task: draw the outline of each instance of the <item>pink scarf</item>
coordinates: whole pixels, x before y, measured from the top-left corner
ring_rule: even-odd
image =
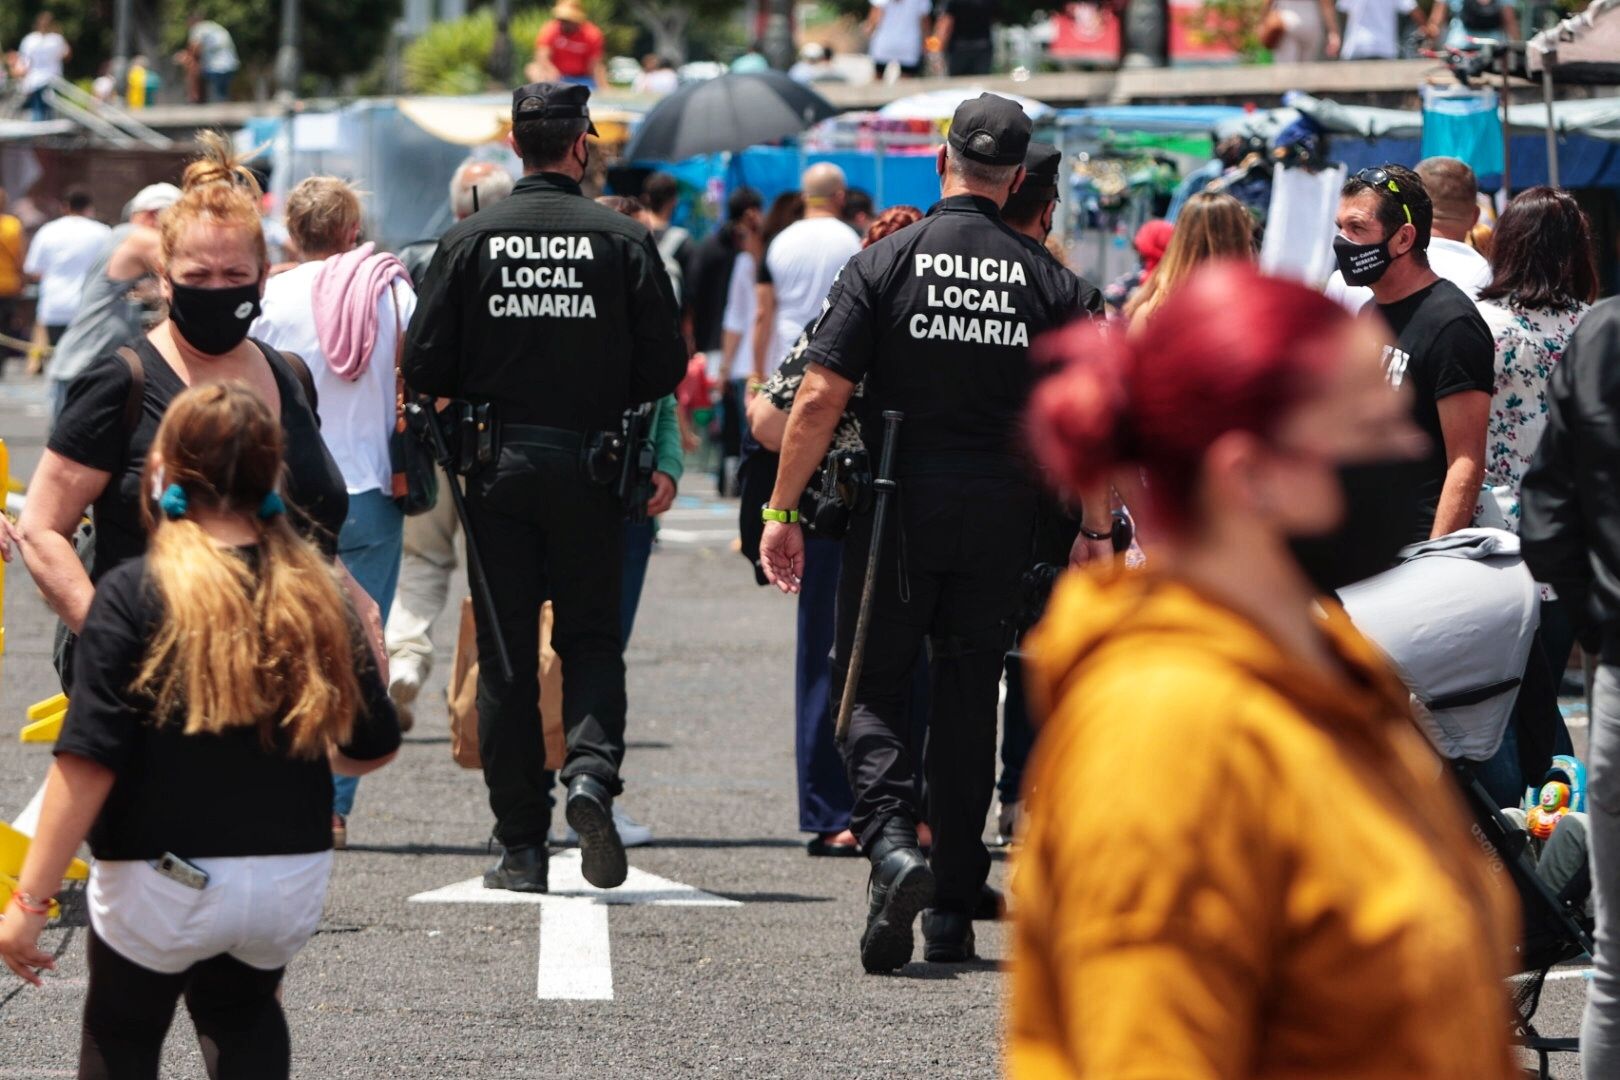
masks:
[[[355,381],[365,374],[378,337],[378,300],[396,279],[410,285],[410,278],[403,264],[392,253],[374,254],[374,243],[368,242],[353,250],[324,260],[315,278],[312,301],[318,339],[331,371],[346,380]]]

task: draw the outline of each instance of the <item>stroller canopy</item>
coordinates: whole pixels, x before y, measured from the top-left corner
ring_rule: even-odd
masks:
[[[1518,537],[1500,529],[1471,529],[1402,550],[1402,562],[1388,571],[1340,591],[1341,599],[1355,626],[1387,655],[1422,707],[1417,710],[1420,726],[1443,758],[1487,761],[1499,748],[1515,703],[1539,621],[1539,590],[1521,557]]]

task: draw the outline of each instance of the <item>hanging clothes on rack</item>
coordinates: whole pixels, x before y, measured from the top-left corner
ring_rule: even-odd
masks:
[[[1458,85],[1435,86],[1427,85],[1422,88],[1423,129],[1420,152],[1424,158],[1444,156],[1457,158],[1467,163],[1478,176],[1501,176],[1504,170],[1504,149],[1497,90],[1485,87],[1471,88]]]
[[[1335,268],[1332,244],[1336,230],[1335,217],[1346,170],[1342,164],[1315,171],[1302,167],[1278,164],[1273,173],[1270,202],[1260,262],[1263,272],[1296,279],[1314,288],[1320,288]]]

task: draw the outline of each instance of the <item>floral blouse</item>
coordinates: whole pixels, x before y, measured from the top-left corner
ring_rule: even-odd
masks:
[[[1508,301],[1481,301],[1477,307],[1491,330],[1495,346],[1495,384],[1487,433],[1485,483],[1495,497],[1509,529],[1517,533],[1520,525],[1520,489],[1548,421],[1547,384],[1554,366],[1560,362],[1570,338],[1589,305],[1580,304],[1564,309],[1524,309]]]

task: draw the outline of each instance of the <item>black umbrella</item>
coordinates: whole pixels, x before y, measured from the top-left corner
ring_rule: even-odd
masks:
[[[750,73],[730,73],[705,81],[684,86],[659,103],[643,118],[624,155],[627,161],[676,161],[702,154],[739,150],[801,132],[813,124],[837,113],[836,109],[818,93],[777,71]]]

